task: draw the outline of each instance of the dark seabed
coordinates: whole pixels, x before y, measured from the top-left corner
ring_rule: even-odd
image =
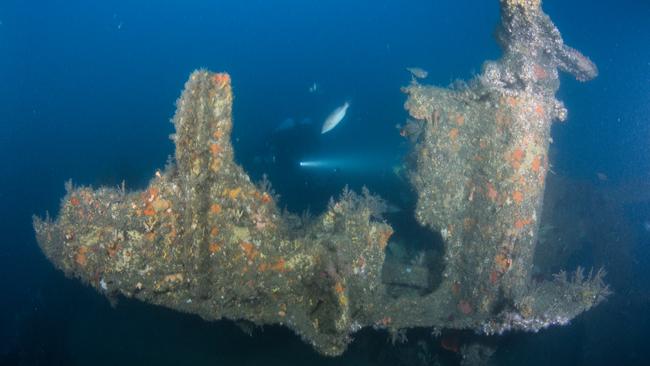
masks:
[[[543,6],[568,43],[598,64],[599,77],[583,84],[562,73],[557,97],[568,107],[567,121],[554,124],[542,222],[533,273],[555,273],[562,269],[605,267],[612,297],[563,326],[555,326],[536,333],[515,332],[490,337],[449,330],[433,336],[430,329],[410,329],[404,342],[393,343],[386,330],[361,329],[342,357],[321,356],[290,330],[276,325],[252,330],[252,337],[231,321],[206,322],[195,316],[121,297],[113,304],[91,287],[66,277],[45,258],[35,240],[32,215],[57,215],[67,179],[79,185],[144,188],[157,169],[163,168],[175,149],[172,143],[174,104],[191,72],[199,67],[231,74],[234,96],[232,141],[236,160],[256,182],[266,174],[280,197],[279,205],[293,212],[321,213],[346,184],[358,191],[364,185],[387,200],[393,209],[386,217],[396,230],[395,241],[415,239],[405,255],[414,256],[426,248],[421,239],[433,234],[413,224],[414,194],[399,169],[410,147],[395,126],[406,121],[405,96],[400,90],[412,80],[405,67],[417,66],[429,71],[426,83],[442,86],[480,74],[483,61],[497,59],[501,53],[493,34],[499,19],[499,1],[338,1],[115,1],[110,2],[2,0],[0,7],[0,365],[21,365],[453,365],[461,363],[460,346],[478,341],[495,350],[490,365],[650,365],[650,2],[642,0],[598,1],[545,0]],[[320,135],[321,123],[333,109],[348,101],[351,105],[343,122],[328,134]]]

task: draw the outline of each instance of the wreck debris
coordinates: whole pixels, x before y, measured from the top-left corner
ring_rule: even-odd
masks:
[[[410,176],[418,194],[416,217],[420,223],[440,232],[445,240],[445,282],[467,284],[460,292],[459,311],[470,316],[470,305],[479,314],[505,314],[500,306],[504,301],[513,303],[517,314],[527,321],[509,323],[520,329],[537,329],[532,319],[539,324],[561,323],[589,306],[568,301],[560,306],[557,299],[531,285],[531,266],[538,228],[546,174],[548,170],[548,147],[552,120],[566,119],[566,109],[554,96],[559,86],[558,70],[570,72],[579,80],[587,80],[598,75],[595,65],[580,53],[564,45],[559,33],[546,14],[541,11],[539,1],[503,0],[501,4],[502,23],[498,31],[498,40],[505,53],[499,61],[486,61],[481,75],[464,89],[446,89],[412,84],[403,89],[409,96],[405,106],[412,117],[420,121],[424,127],[413,147],[414,168]],[[493,320],[474,320],[473,329],[481,328],[486,333],[498,332]],[[533,309],[520,300],[532,298],[539,306]],[[596,288],[604,286],[595,280],[587,282]],[[562,310],[551,316],[556,308]]]
[[[578,272],[571,279],[562,273],[553,281],[532,283],[530,270],[535,246],[548,163],[547,154],[551,121],[566,118],[566,110],[554,96],[559,86],[557,69],[569,72],[582,81],[596,76],[596,68],[587,58],[563,44],[559,32],[541,9],[539,0],[501,0],[502,24],[497,36],[505,54],[499,61],[487,62],[480,76],[464,88],[444,89],[412,83],[403,90],[408,94],[406,108],[413,119],[406,135],[413,143],[411,181],[419,195],[415,215],[420,223],[440,233],[445,243],[444,266],[441,283],[429,291],[390,296],[381,275],[386,246],[394,230],[381,219],[381,200],[365,191],[360,195],[346,189],[338,200],[332,200],[326,211],[296,230],[300,218],[281,213],[268,183],[257,187],[234,161],[230,137],[232,126],[232,92],[230,75],[199,70],[192,73],[176,106],[175,164],[156,174],[145,191],[129,193],[119,189],[68,186],[57,221],[34,219],[34,228],[43,253],[67,275],[76,277],[110,297],[120,295],[198,315],[206,319],[243,319],[255,324],[286,324],[324,355],[338,355],[344,351],[353,333],[366,326],[386,328],[394,334],[411,327],[470,329],[489,334],[515,329],[534,331],[553,324],[566,324],[569,320],[603,300],[608,292],[600,271],[587,277]],[[425,266],[412,273],[428,276]],[[404,281],[420,283],[416,277],[406,276]]]
[[[229,76],[200,70],[191,75],[179,100],[175,117],[176,166],[157,174],[144,191],[125,194],[117,190],[67,186],[68,191],[57,222],[34,219],[34,225],[39,243],[50,260],[67,274],[81,279],[108,296],[121,295],[199,315],[206,319],[244,319],[259,324],[284,324],[294,329],[325,354],[339,354],[345,349],[355,313],[368,314],[374,305],[371,299],[379,297],[382,287],[379,278],[385,247],[392,232],[390,226],[378,220],[382,201],[365,190],[362,196],[346,189],[338,202],[333,200],[327,212],[304,229],[305,234],[297,238],[289,224],[295,219],[283,217],[266,180],[257,187],[233,160],[233,149],[230,141],[232,94]]]

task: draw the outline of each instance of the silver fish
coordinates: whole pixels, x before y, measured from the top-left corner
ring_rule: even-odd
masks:
[[[414,78],[423,79],[427,77],[428,76],[428,72],[425,70],[421,68],[417,67],[409,67],[405,69],[410,72]]]
[[[323,124],[321,132],[323,134],[331,130],[335,127],[342,121],[346,114],[349,104],[347,101],[344,105],[337,108],[328,116]]]

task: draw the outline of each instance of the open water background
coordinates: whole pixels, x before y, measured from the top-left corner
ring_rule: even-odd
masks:
[[[0,364],[45,365],[185,364],[202,365],[316,364],[379,365],[418,364],[417,353],[423,341],[431,355],[444,365],[458,363],[458,355],[440,349],[438,341],[422,330],[409,333],[409,343],[391,346],[385,333],[369,330],[360,332],[344,357],[321,358],[287,329],[271,327],[249,338],[230,322],[204,322],[198,318],[124,299],[114,309],[100,294],[55,270],[36,247],[30,215],[56,214],[66,179],[82,185],[117,185],[124,180],[128,189],[141,189],[174,151],[169,137],[175,102],[190,71],[202,67],[231,73],[235,95],[233,140],[237,159],[256,180],[267,173],[288,209],[318,211],[346,184],[358,189],[363,184],[399,205],[396,187],[403,188],[392,172],[408,149],[394,127],[406,119],[400,88],[411,80],[404,67],[419,66],[430,72],[427,82],[444,86],[459,78],[468,79],[479,72],[483,61],[500,56],[492,34],[498,22],[498,1],[299,0],[255,1],[31,1],[3,0],[0,4]],[[569,120],[553,127],[553,169],[556,175],[599,194],[628,186],[635,186],[621,200],[615,219],[624,222],[625,231],[611,247],[626,254],[611,263],[586,249],[578,251],[571,264],[607,264],[615,294],[611,300],[563,326],[532,334],[511,334],[494,341],[499,346],[494,363],[506,365],[568,365],[649,364],[650,356],[647,340],[650,327],[650,227],[650,183],[650,121],[650,2],[640,0],[600,1],[578,0],[570,1],[548,0],[543,5],[569,45],[579,49],[599,66],[600,77],[583,85],[564,75],[559,95],[569,109]],[[346,100],[352,102],[345,121],[332,132],[321,137],[317,132],[326,114]],[[298,134],[278,136],[274,129],[287,118],[314,122]],[[325,170],[296,169],[295,162],[302,159],[337,158],[339,162]],[[277,152],[282,138],[297,142],[295,151]],[[596,210],[585,210],[584,221],[600,213],[598,203],[578,201]],[[319,89],[313,94],[308,90],[315,82]],[[266,158],[278,155],[275,164]]]

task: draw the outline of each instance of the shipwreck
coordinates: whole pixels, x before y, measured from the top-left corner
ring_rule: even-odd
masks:
[[[386,328],[394,332],[413,327],[473,330],[482,334],[498,334],[511,329],[533,331],[555,324],[564,324],[605,299],[609,291],[602,279],[604,271],[558,275],[551,281],[533,281],[531,271],[548,166],[548,152],[551,123],[566,118],[567,110],[554,96],[559,87],[559,72],[567,72],[582,82],[597,76],[596,65],[577,51],[565,45],[557,28],[542,10],[540,0],[501,0],[501,21],[496,37],[504,53],[499,60],[486,62],[477,78],[450,88],[421,85],[415,79],[403,89],[407,96],[405,107],[411,118],[401,133],[412,142],[409,179],[417,195],[416,220],[444,240],[440,283],[427,291],[400,296],[388,295],[382,269],[393,228],[381,216],[382,200],[367,191],[356,193],[346,189],[321,215],[308,223],[281,211],[268,184],[254,184],[244,170],[234,162],[231,140],[233,94],[229,74],[199,70],[192,73],[178,102],[174,121],[175,163],[156,173],[145,190],[132,192],[123,189],[68,186],[57,219],[35,217],[33,223],[39,245],[48,259],[68,276],[79,279],[109,297],[123,296],[197,315],[207,320],[227,319],[244,320],[260,325],[277,323],[291,328],[323,355],[338,355],[345,351],[353,333],[365,327]]]

